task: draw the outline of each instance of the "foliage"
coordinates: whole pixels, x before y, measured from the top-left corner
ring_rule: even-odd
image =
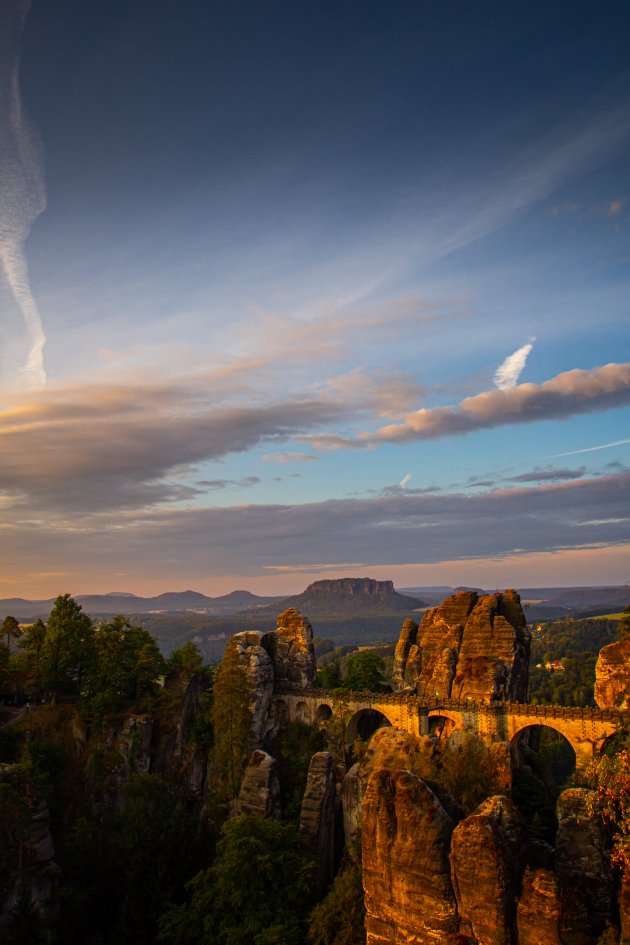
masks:
[[[25,628],[23,635],[18,644],[19,647],[26,651],[29,658],[29,668],[32,675],[32,682],[39,689],[41,685],[41,675],[40,670],[41,654],[46,634],[46,625],[39,617],[34,623]]]
[[[50,691],[54,703],[60,690],[71,691],[76,688],[80,689],[83,676],[93,656],[93,636],[91,620],[81,607],[69,594],[58,596],[49,617],[41,651],[41,669],[43,685]]]
[[[203,661],[201,653],[198,646],[192,641],[187,641],[186,643],[171,652],[167,662],[167,667],[169,671],[177,669],[182,670],[187,674],[191,674],[202,669],[203,665]]]
[[[372,651],[368,650],[351,655],[347,659],[343,681],[343,688],[349,690],[378,692],[383,690],[385,664],[382,658]]]
[[[531,656],[532,665],[563,659],[569,656],[579,657],[586,652],[596,656],[601,648],[617,639],[617,626],[614,621],[602,618],[577,619],[568,617],[543,623],[540,630],[535,630],[532,635]]]
[[[365,945],[366,937],[364,922],[365,917],[364,894],[362,883],[361,868],[351,865],[337,876],[330,891],[323,901],[316,906],[311,914],[307,937],[308,945]]]
[[[461,806],[467,815],[472,813],[481,802],[496,792],[496,771],[494,761],[488,748],[480,737],[473,733],[464,735],[459,745],[448,745],[442,752],[437,780]]]
[[[623,640],[630,636],[630,605],[624,609],[620,618],[617,624],[617,633],[619,640]]]
[[[16,618],[8,614],[0,627],[0,638],[4,638],[6,641],[6,645],[7,653],[10,653],[10,643],[11,639],[17,640],[20,636],[22,631]]]
[[[597,656],[582,652],[578,657],[566,657],[562,659],[563,669],[548,670],[543,666],[533,666],[530,671],[530,703],[542,705],[594,706],[594,687]]]
[[[230,641],[227,646],[216,676],[212,709],[212,721],[214,733],[214,745],[213,758],[217,780],[218,793],[228,799],[234,798],[238,795],[244,763],[251,746],[252,711],[250,705],[251,694],[246,672],[239,659],[239,652],[234,642]]]
[[[314,872],[313,865],[299,850],[298,834],[293,826],[275,821],[243,815],[227,821],[222,829],[215,862],[210,869],[197,875],[189,885],[192,894],[190,904],[170,907],[160,921],[159,942],[171,945],[188,945],[194,941],[215,943],[219,945],[302,945],[307,911],[311,904]]]
[[[336,659],[318,668],[315,684],[318,688],[329,690],[335,689],[341,686],[342,682],[340,661]]]
[[[325,736],[323,732],[299,721],[286,724],[275,741],[272,751],[278,762],[278,771],[283,803],[283,815],[285,820],[297,822],[300,816],[302,801],[306,785],[309,765],[313,754],[325,748]]]
[[[612,854],[612,862],[622,867],[624,871],[630,870],[630,735],[626,732],[619,735],[614,746],[610,746],[608,751],[593,761],[588,770],[588,777],[596,793],[598,805],[602,815],[614,831]]]

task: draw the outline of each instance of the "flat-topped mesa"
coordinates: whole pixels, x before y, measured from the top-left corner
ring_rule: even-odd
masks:
[[[405,621],[396,651],[394,671],[396,684],[402,687],[415,687],[419,696],[426,699],[484,700],[525,702],[527,698],[530,638],[519,596],[514,590],[480,596],[474,591],[463,591],[450,596],[437,607],[426,612],[416,633],[409,621]]]
[[[600,709],[613,709],[626,710],[630,709],[630,636],[619,641],[608,645],[600,650],[596,666],[596,677],[594,689],[594,695],[596,703]]]
[[[313,631],[309,620],[293,607],[278,616],[276,630],[263,634],[261,644],[268,654],[273,665],[275,687],[282,688],[307,689],[314,684],[316,673],[316,660],[313,642]]]

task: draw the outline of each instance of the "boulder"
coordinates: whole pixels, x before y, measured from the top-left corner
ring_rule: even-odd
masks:
[[[453,833],[450,854],[452,882],[461,923],[460,931],[480,945],[511,945],[516,915],[516,901],[520,892],[527,847],[527,832],[525,822],[510,800],[503,796],[494,796],[483,802],[474,813],[458,824]]]
[[[277,617],[277,629],[264,634],[261,639],[261,644],[268,654],[272,664],[276,688],[305,689],[310,688],[314,683],[317,669],[313,641],[313,632],[310,622],[296,609],[290,608]]]
[[[461,940],[457,932],[458,924],[455,899],[450,881],[449,847],[454,824],[435,794],[424,781],[405,770],[392,771],[377,769],[369,778],[363,803],[362,852],[366,915],[367,945],[457,945]]]
[[[324,891],[334,878],[335,858],[335,799],[336,795],[334,761],[332,754],[322,751],[313,755],[310,763],[300,816],[299,831],[303,848],[316,858],[318,886],[320,893]]]
[[[564,891],[559,877],[550,869],[527,870],[524,878],[522,895],[518,904],[517,919],[518,945],[592,945],[592,939],[586,910],[583,904],[568,891]]]
[[[238,813],[267,818],[279,819],[281,815],[280,788],[277,772],[277,761],[263,750],[255,750],[248,758],[241,784],[237,806]]]
[[[613,885],[610,864],[602,822],[597,812],[595,792],[582,788],[575,788],[563,791],[558,800],[556,810],[559,827],[556,838],[556,870],[565,887],[575,893],[584,904],[594,934],[600,934],[610,917],[613,900]]]
[[[600,651],[596,666],[596,677],[594,691],[595,700],[600,709],[617,709],[627,711],[630,707],[630,636],[622,640],[603,647]]]

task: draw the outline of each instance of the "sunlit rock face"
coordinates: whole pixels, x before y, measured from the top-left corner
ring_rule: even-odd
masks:
[[[407,771],[390,771],[378,769],[369,777],[363,804],[363,879],[365,894],[367,945],[457,945],[463,941],[457,933],[458,923],[455,898],[450,879],[449,849],[454,823],[432,790],[419,778]]]
[[[335,823],[336,815],[335,802],[336,792],[334,762],[332,754],[322,751],[313,755],[310,763],[300,817],[299,830],[303,848],[316,858],[319,889],[323,892],[332,881],[334,876],[335,838]]]
[[[277,774],[277,761],[264,751],[256,750],[249,756],[244,773],[239,794],[237,807],[238,813],[267,818],[279,819],[281,815],[280,792],[280,786]]]
[[[370,775],[379,768],[391,771],[402,769],[410,770],[418,776],[431,780],[435,777],[437,752],[435,740],[427,736],[415,737],[404,731],[393,727],[385,727],[376,731],[370,740],[361,762],[350,768],[343,780],[341,788],[345,842],[351,852],[358,846],[361,836],[363,800]]]
[[[392,673],[392,681],[394,686],[398,689],[404,688],[407,684],[405,676],[405,670],[409,662],[410,651],[413,646],[417,651],[417,642],[418,624],[410,618],[406,618],[403,622],[401,633],[397,644],[395,650]],[[415,680],[411,685],[415,685]]]
[[[607,645],[600,650],[596,666],[596,677],[594,690],[595,700],[598,706],[603,709],[615,709],[628,710],[630,706],[630,637],[618,642]]]
[[[517,918],[518,945],[592,945],[593,940],[585,907],[569,888],[565,888],[556,873],[547,869],[527,870],[524,878],[522,894],[518,905]]]
[[[313,643],[313,632],[310,622],[297,609],[291,608],[277,616],[277,629],[262,635],[261,644],[271,658],[276,688],[285,688],[306,689],[314,684],[317,666]]]
[[[475,591],[464,591],[450,596],[437,607],[426,612],[416,633],[405,621],[397,648],[396,681],[400,686],[415,686],[420,697],[426,699],[454,699],[526,701],[527,696],[530,637],[518,594],[513,589],[503,592],[479,597]]]
[[[613,886],[604,830],[597,812],[595,793],[581,787],[563,791],[558,800],[556,811],[559,825],[556,840],[556,870],[565,887],[575,893],[585,906],[593,933],[600,934],[610,916],[613,899]]]
[[[506,796],[494,796],[482,803],[474,813],[458,824],[453,833],[450,854],[453,887],[460,917],[460,932],[479,945],[511,945],[516,917],[516,901],[520,892],[527,847],[526,825],[517,809]]]

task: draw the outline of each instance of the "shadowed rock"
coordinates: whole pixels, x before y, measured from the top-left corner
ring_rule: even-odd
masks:
[[[569,890],[565,890],[559,878],[552,870],[540,869],[526,871],[522,895],[518,906],[517,915],[518,945],[592,945],[589,923],[585,907]]]
[[[314,754],[310,763],[300,817],[299,831],[304,849],[316,856],[318,871],[318,887],[322,892],[329,885],[334,876],[335,834],[335,781],[334,760],[332,754],[324,751]]]
[[[256,750],[248,758],[241,785],[238,801],[238,813],[267,818],[279,819],[281,815],[280,794],[280,787],[277,775],[277,761],[264,751]]]

